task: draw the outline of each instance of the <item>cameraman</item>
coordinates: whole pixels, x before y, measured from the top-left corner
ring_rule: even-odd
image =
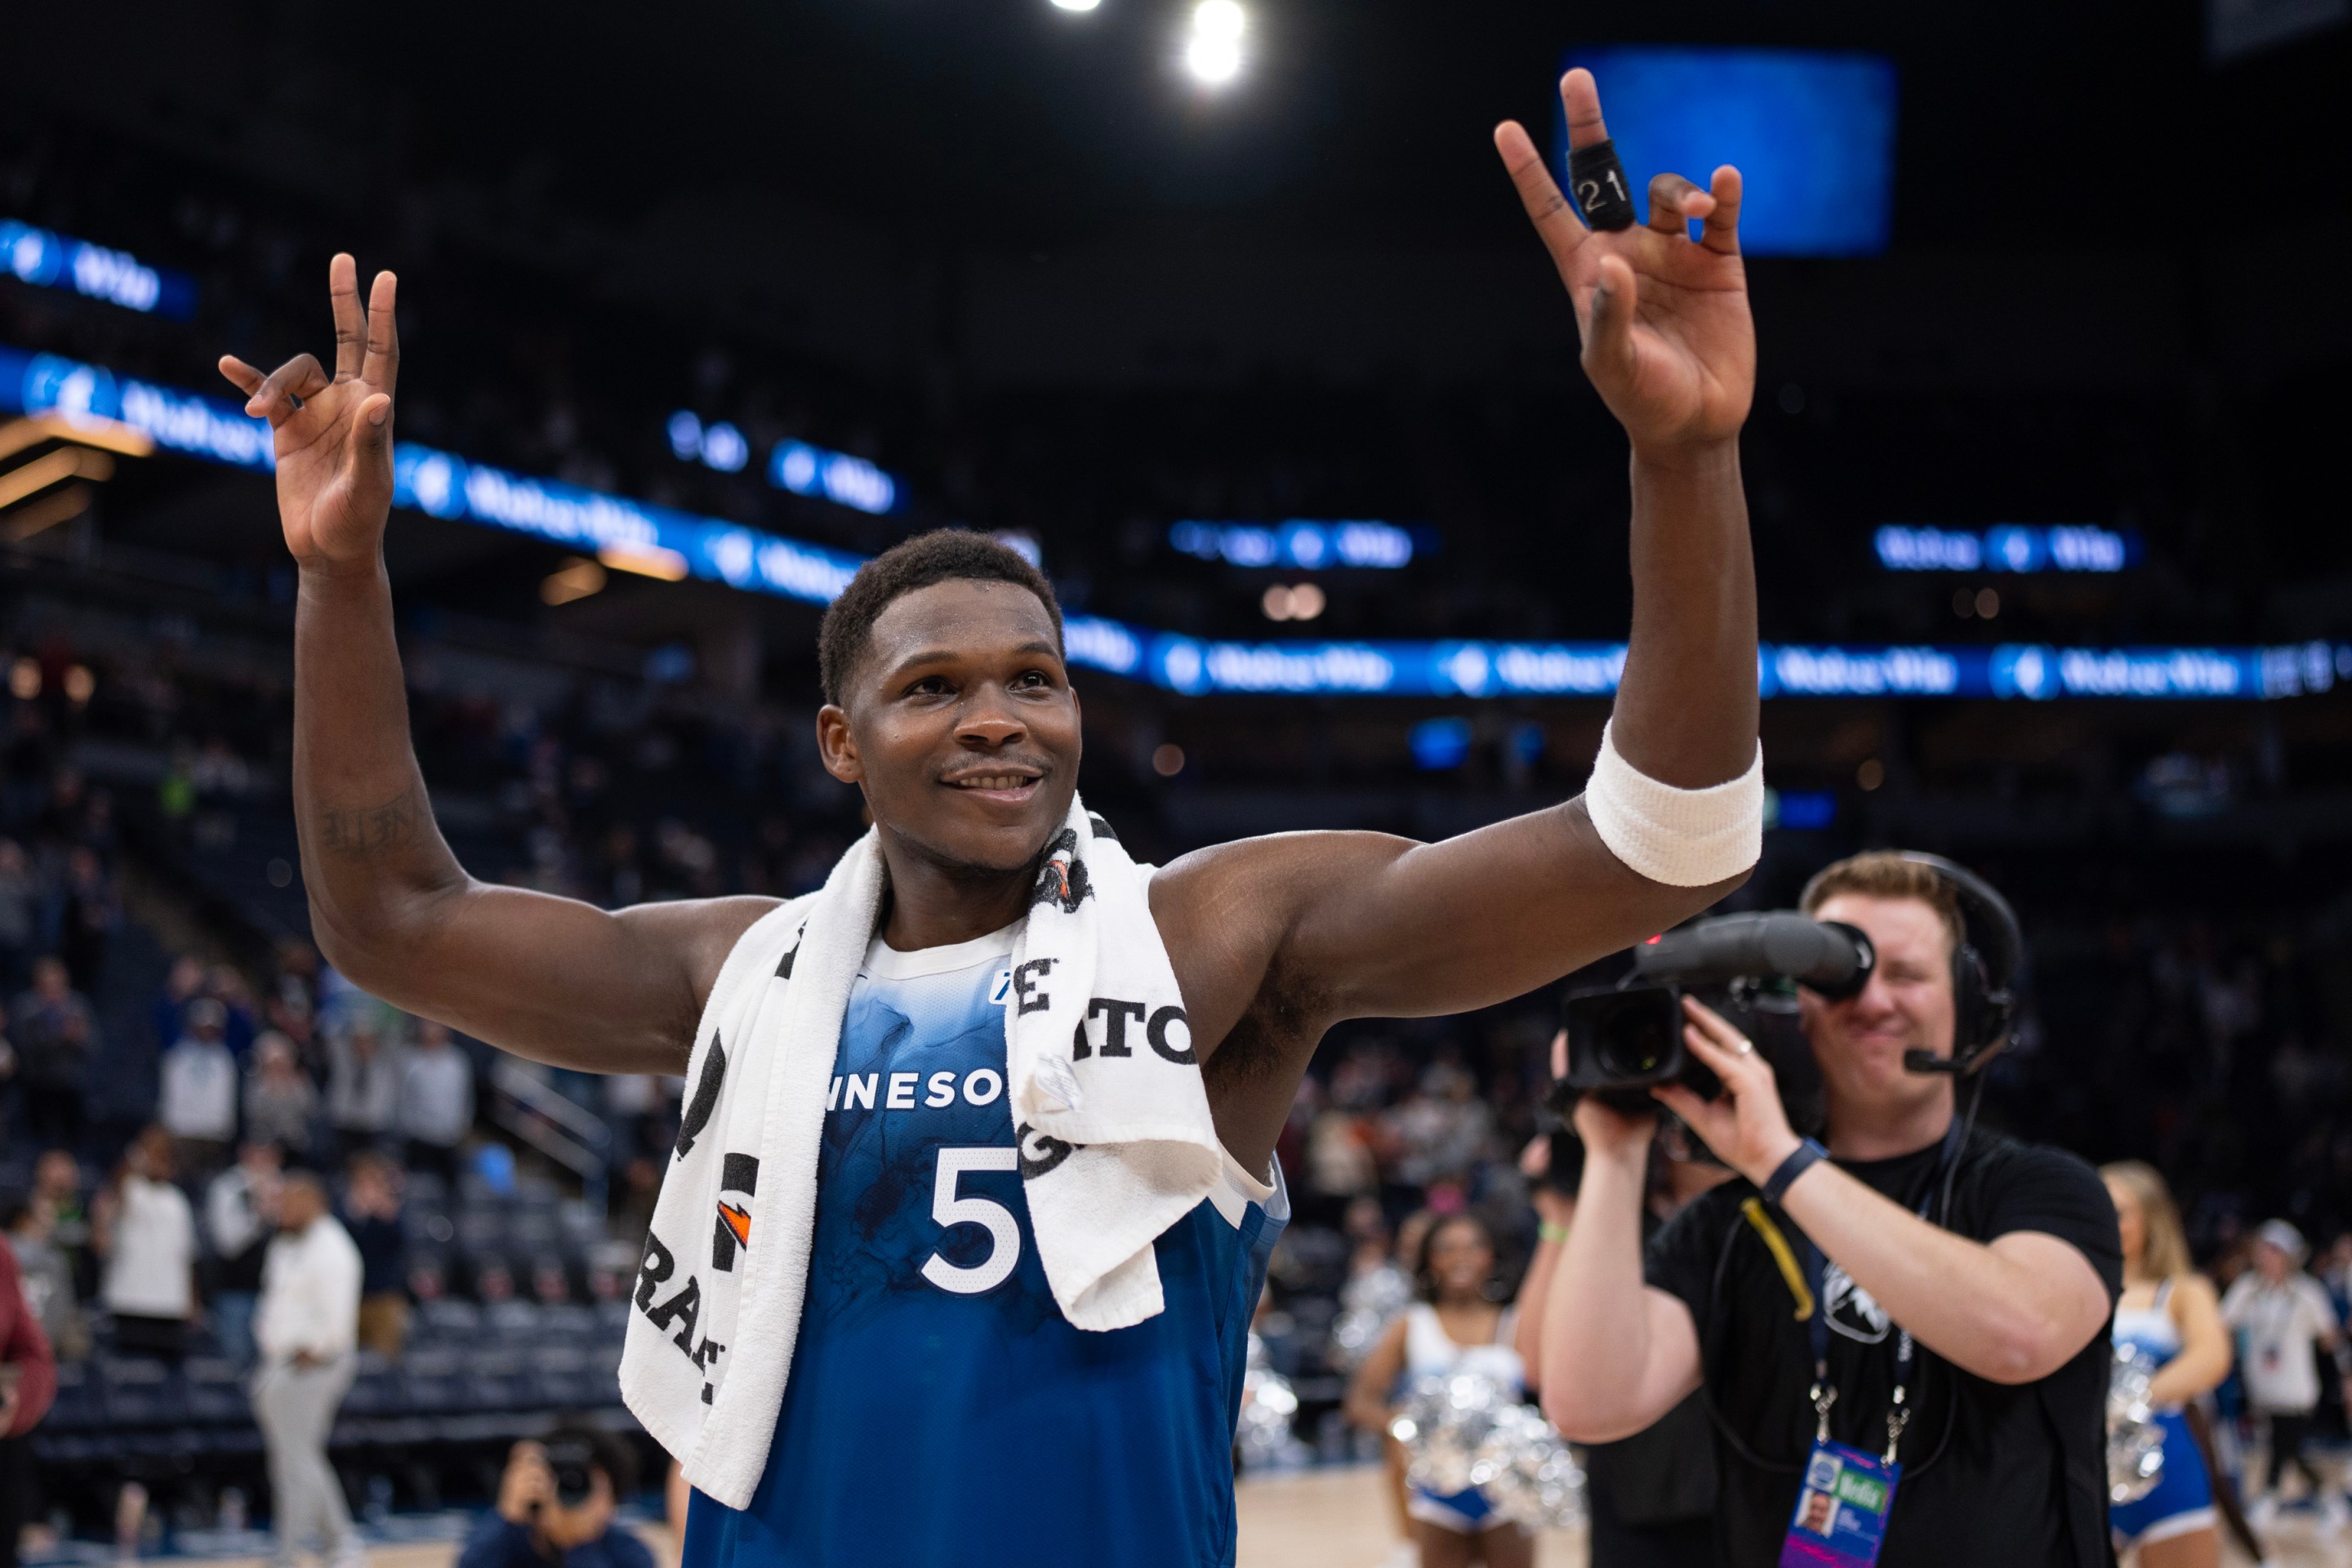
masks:
[[[633,1453],[615,1436],[586,1426],[562,1426],[537,1441],[515,1444],[501,1481],[496,1512],[478,1527],[459,1555],[456,1568],[656,1568],[652,1551],[631,1531],[613,1527],[617,1500],[633,1489],[635,1471]]]
[[[1971,1053],[1990,1049],[2005,1031],[2007,972],[1988,978],[1962,913],[1963,888],[1934,862],[1878,851],[1831,865],[1806,887],[1805,912],[1860,928],[1875,946],[1876,965],[1861,992],[1841,1002],[1804,994],[1802,1021],[1825,1085],[1827,1152],[1790,1131],[1769,1067],[1740,1034],[1706,1007],[1686,1002],[1690,1053],[1723,1080],[1711,1102],[1678,1086],[1654,1091],[1741,1176],[1685,1208],[1643,1253],[1639,1223],[1653,1117],[1622,1114],[1588,1095],[1574,1114],[1588,1153],[1580,1198],[1547,1305],[1543,1391],[1546,1412],[1571,1439],[1602,1442],[1642,1430],[1702,1386],[1713,1411],[1720,1479],[1715,1539],[1727,1568],[1778,1564],[1804,1496],[1808,1525],[1882,1530],[1885,1568],[2107,1564],[2104,1407],[2109,1377],[2107,1332],[2121,1271],[2116,1216],[2097,1175],[2074,1156],[1966,1129],[1957,1119],[1955,1078],[1907,1068],[1907,1051],[1951,1061],[1958,1038]],[[1855,1494],[1818,1491],[1822,1477],[1867,1469],[1891,1445],[1900,1464],[1885,1510],[1853,1524]],[[1979,906],[1999,897],[1974,883]]]

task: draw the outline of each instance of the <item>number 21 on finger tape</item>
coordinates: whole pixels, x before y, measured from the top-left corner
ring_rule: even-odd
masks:
[[[1572,194],[1588,224],[1597,230],[1622,230],[1633,225],[1635,216],[1622,166],[1614,150],[1613,140],[1605,139],[1590,146],[1571,150],[1569,155],[1569,171]]]
[[[1796,1506],[1780,1558],[1780,1568],[1874,1568],[1878,1557],[1902,1466],[1837,1442],[1817,1441],[1809,1458]]]

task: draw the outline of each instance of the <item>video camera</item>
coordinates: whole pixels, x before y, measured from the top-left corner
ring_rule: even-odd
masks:
[[[595,1471],[602,1467],[593,1446],[584,1440],[556,1437],[545,1444],[546,1461],[552,1475],[558,1506],[571,1510],[584,1505],[593,1494]]]
[[[1818,1131],[1824,1113],[1820,1074],[1802,1030],[1795,991],[1799,984],[1833,999],[1854,995],[1868,982],[1876,956],[1867,935],[1850,924],[1817,921],[1793,910],[1716,917],[1654,937],[1633,951],[1634,969],[1621,986],[1581,991],[1568,997],[1562,1016],[1568,1037],[1568,1071],[1556,1090],[1563,1101],[1589,1093],[1628,1111],[1655,1110],[1650,1089],[1677,1082],[1711,1100],[1720,1091],[1719,1079],[1685,1047],[1683,997],[1696,994],[1752,1041],[1772,1067],[1791,1125],[1801,1132]]]

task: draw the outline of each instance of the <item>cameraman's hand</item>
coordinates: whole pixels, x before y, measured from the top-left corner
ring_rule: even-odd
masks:
[[[553,1510],[556,1500],[554,1479],[540,1444],[523,1441],[514,1447],[500,1484],[497,1512],[510,1523],[526,1526],[537,1524],[544,1513]]]
[[[1646,1163],[1647,1152],[1657,1125],[1655,1115],[1622,1112],[1588,1093],[1577,1100],[1570,1121],[1586,1149],[1587,1158]],[[1567,1033],[1563,1029],[1555,1036],[1551,1047],[1551,1064],[1554,1079],[1567,1077]]]
[[[1685,1042],[1692,1055],[1716,1073],[1724,1087],[1720,1098],[1708,1101],[1680,1084],[1653,1089],[1654,1095],[1684,1121],[1721,1161],[1759,1186],[1801,1142],[1789,1125],[1770,1065],[1749,1042],[1719,1016],[1697,1001],[1685,997]],[[1585,1108],[1579,1107],[1580,1131]]]
[[[1655,1115],[1622,1111],[1589,1094],[1579,1100],[1571,1121],[1586,1149],[1588,1160],[1598,1159],[1616,1163],[1644,1163],[1658,1124]]]

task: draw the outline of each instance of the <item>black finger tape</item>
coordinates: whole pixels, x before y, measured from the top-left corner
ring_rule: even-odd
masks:
[[[1613,140],[1605,139],[1596,144],[1570,151],[1569,170],[1573,197],[1589,225],[1594,229],[1619,230],[1633,226],[1636,217],[1623,168],[1614,150]]]

